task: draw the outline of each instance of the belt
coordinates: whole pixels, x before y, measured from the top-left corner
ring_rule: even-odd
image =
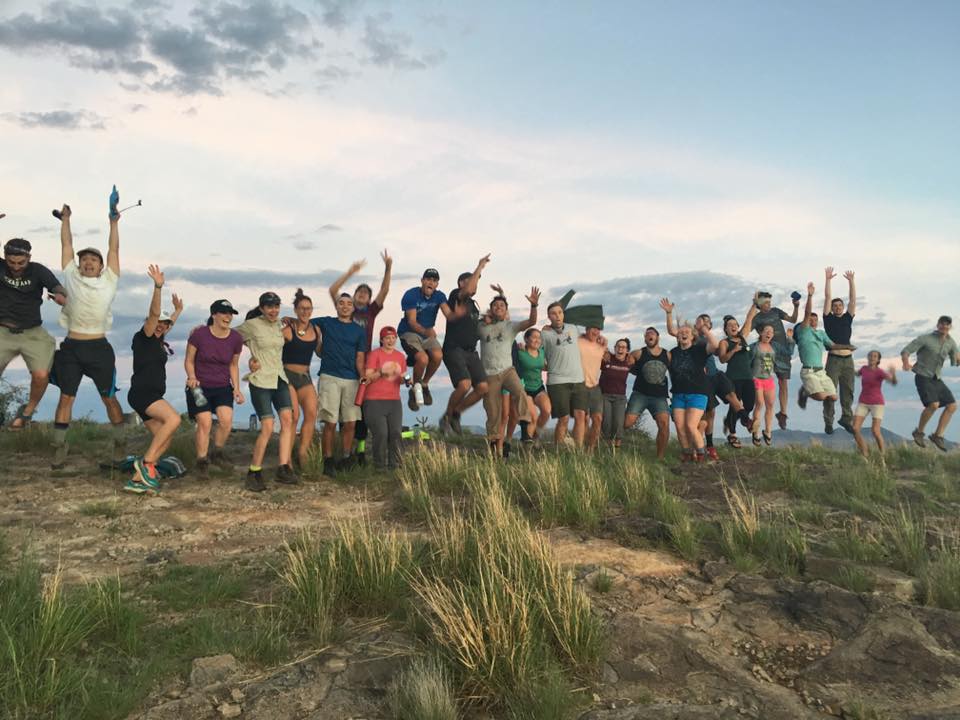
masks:
[[[16,335],[17,334],[22,334],[26,330],[30,328],[25,328],[13,327],[5,325],[0,325],[0,327],[5,329],[12,334]]]
[[[802,365],[802,370],[812,370],[816,371],[825,369],[823,367],[803,366]]]

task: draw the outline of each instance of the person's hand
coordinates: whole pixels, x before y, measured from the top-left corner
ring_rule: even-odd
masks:
[[[380,254],[385,266],[388,268],[392,266],[393,259],[385,248]]]
[[[233,393],[235,403],[240,405],[244,404],[245,400],[243,393],[239,389],[235,389]]]
[[[825,268],[825,279],[829,281],[835,278],[836,274],[833,267],[831,266]]]
[[[478,270],[483,270],[490,261],[491,256],[488,252],[488,254],[484,256],[479,260],[478,265]]]
[[[352,263],[348,271],[348,274],[352,275],[356,273],[364,267],[366,263],[365,259],[359,260]]]
[[[261,365],[257,358],[251,357],[248,363],[249,370],[252,372],[257,372],[261,367]]]
[[[908,372],[911,370],[912,366],[909,360],[910,359],[903,359],[902,363],[902,367],[904,372]]]
[[[195,377],[188,377],[186,381],[187,388],[194,389],[199,387],[199,380]]]
[[[70,206],[64,203],[60,211],[60,215],[62,219],[67,219],[71,216],[72,212]]]
[[[163,286],[165,280],[164,275],[158,265],[150,264],[147,271],[147,275],[153,280],[155,287],[159,288]]]
[[[813,282],[808,282],[807,287],[807,292],[809,296],[813,296],[815,292],[815,287]]]
[[[67,299],[65,294],[61,293],[48,293],[48,298],[56,303],[61,306],[65,305]]]
[[[675,308],[674,304],[670,302],[668,298],[665,297],[660,299],[659,305],[662,310],[669,314],[673,312]]]
[[[174,307],[175,312],[179,313],[183,311],[184,305],[183,301],[175,292],[172,296],[172,303]]]
[[[283,317],[279,320],[283,326],[292,329],[294,329],[296,322],[296,318],[288,317]],[[319,334],[319,327],[318,332]]]
[[[849,282],[853,282],[855,278],[855,274],[854,271],[849,270],[844,272],[843,277]]]
[[[539,304],[540,294],[540,290],[536,285],[531,288],[530,294],[526,296],[526,300],[532,305],[535,306]]]
[[[504,296],[505,294],[501,285],[496,283],[490,284],[490,287],[497,295]]]
[[[428,330],[427,328],[427,333],[426,337],[429,338],[434,338],[434,340],[437,336],[436,330],[433,328],[429,328]]]

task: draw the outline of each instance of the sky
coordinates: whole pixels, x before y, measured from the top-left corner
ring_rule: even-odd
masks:
[[[483,279],[503,284],[518,311],[531,284],[543,288],[548,301],[573,288],[582,302],[604,302],[609,334],[639,339],[644,325],[663,321],[656,300],[668,293],[682,315],[744,313],[755,288],[771,288],[784,308],[790,291],[814,281],[820,306],[825,265],[857,271],[858,310],[853,337],[859,360],[874,346],[892,359],[907,340],[933,327],[938,314],[960,316],[955,281],[960,259],[960,146],[957,140],[960,4],[953,2],[572,2],[396,3],[359,0],[219,0],[32,3],[0,0],[0,170],[7,181],[0,196],[0,235],[31,239],[35,260],[57,268],[58,227],[49,210],[67,201],[73,209],[77,243],[106,245],[107,194],[115,182],[125,204],[143,201],[121,219],[121,282],[112,334],[123,400],[129,374],[129,342],[147,309],[150,261],[167,269],[169,288],[186,298],[187,318],[175,331],[169,398],[181,407],[182,349],[186,331],[219,296],[247,308],[268,288],[288,299],[302,285],[322,311],[329,282],[358,258],[368,260],[363,277],[376,287],[382,268],[378,254],[385,247],[395,258],[395,279],[381,322],[399,320],[399,298],[427,266],[440,268],[442,289],[489,251],[493,257]],[[908,434],[920,408],[908,376],[889,396],[887,427]],[[792,409],[792,426],[819,430],[819,411]],[[93,388],[84,385],[77,407],[101,417]],[[18,360],[4,376],[15,383],[25,378]],[[59,337],[55,307],[47,306],[47,327]],[[960,371],[948,368],[944,378],[960,393]],[[39,411],[49,416],[56,398],[51,390]],[[833,294],[847,296],[840,277]],[[947,436],[960,440],[960,421]]]

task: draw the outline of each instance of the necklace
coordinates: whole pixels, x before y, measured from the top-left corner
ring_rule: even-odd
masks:
[[[300,329],[299,324],[298,325],[296,331],[297,335],[301,337],[305,336],[307,331],[307,328]]]

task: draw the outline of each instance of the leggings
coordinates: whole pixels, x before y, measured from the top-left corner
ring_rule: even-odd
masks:
[[[399,400],[366,400],[363,404],[363,412],[367,427],[372,437],[372,455],[375,466],[380,468],[389,467],[396,467],[399,463],[402,426],[402,404]]]
[[[742,402],[744,409],[747,413],[752,413],[756,400],[756,390],[753,379],[740,379],[736,380],[732,380],[736,394]],[[737,414],[731,405],[727,413],[727,424],[729,427],[736,428],[738,419]]]
[[[603,403],[602,434],[605,439],[612,440],[620,440],[622,436],[626,410],[626,404],[627,400],[625,395],[611,394],[603,394]]]

